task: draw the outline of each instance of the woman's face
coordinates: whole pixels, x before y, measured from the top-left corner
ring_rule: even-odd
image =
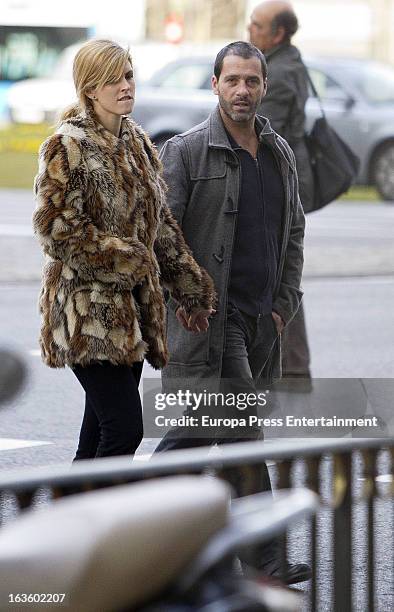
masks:
[[[95,109],[102,112],[113,114],[119,116],[126,115],[132,112],[134,106],[135,90],[135,84],[133,74],[133,70],[130,62],[127,62],[124,69],[121,79],[115,82],[107,82],[104,86],[95,89],[92,93],[92,100]]]

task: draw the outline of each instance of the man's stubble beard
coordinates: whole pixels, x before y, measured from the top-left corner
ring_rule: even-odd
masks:
[[[251,110],[247,113],[243,112],[244,113],[234,112],[232,109],[231,104],[226,101],[220,93],[218,94],[219,102],[220,106],[225,114],[232,120],[238,123],[247,122],[251,120],[256,114],[257,108],[259,104],[258,102],[251,106]]]

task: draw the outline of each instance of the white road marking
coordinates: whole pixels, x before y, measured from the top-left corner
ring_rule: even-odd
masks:
[[[28,225],[14,224],[0,224],[0,235],[5,236],[12,236],[19,237],[32,236],[34,235],[32,227]]]
[[[20,448],[25,448],[46,445],[52,445],[53,442],[40,441],[34,440],[16,439],[0,438],[0,451],[17,449]]]

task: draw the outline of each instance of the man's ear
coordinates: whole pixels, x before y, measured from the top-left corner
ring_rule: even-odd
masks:
[[[218,81],[215,75],[214,74],[211,78],[211,82],[212,90],[215,95],[218,95],[219,91],[218,90]]]
[[[272,41],[274,45],[277,45],[282,43],[284,39],[285,35],[285,30],[283,26],[279,26],[275,35],[273,36]]]
[[[267,77],[266,77],[263,82],[263,89],[261,98],[262,100],[265,96],[267,92]]]

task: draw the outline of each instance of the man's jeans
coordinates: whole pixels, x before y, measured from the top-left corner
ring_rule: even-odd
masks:
[[[220,391],[224,393],[243,394],[257,394],[256,383],[272,350],[278,334],[274,320],[271,314],[255,317],[251,317],[229,303],[227,314],[225,341],[221,377]],[[178,426],[170,430],[163,438],[156,448],[155,453],[178,449],[241,442],[249,440],[263,440],[263,433],[261,428],[255,427],[244,430],[237,435],[232,430],[218,429],[203,437],[191,436],[187,428]],[[244,482],[238,478],[236,470],[231,483],[239,497],[248,494],[272,490],[270,479],[267,466],[264,462],[255,472],[253,485],[249,482],[247,491],[244,490]],[[262,565],[279,556],[277,540],[266,544],[260,548]],[[230,412],[241,414],[234,408],[226,412],[226,417],[231,416]]]
[[[244,397],[250,394],[257,394],[256,383],[273,348],[277,335],[276,326],[271,314],[258,317],[252,317],[242,312],[230,303],[228,307],[225,338],[225,345],[222,364],[220,387],[220,393]],[[191,436],[187,427],[179,426],[171,429],[162,439],[155,451],[160,452],[168,450],[242,441],[262,439],[263,435],[261,428],[254,426],[246,428],[241,428],[236,433],[231,429],[219,428],[215,431],[209,429],[204,437]],[[256,407],[251,406],[241,411],[236,407],[226,406],[218,409],[217,415],[228,418],[235,417],[240,418],[249,415],[256,414]],[[215,416],[215,408],[211,406],[208,410],[211,416]],[[191,412],[187,410],[183,414],[192,416]]]
[[[223,359],[221,377],[220,391],[224,393],[243,394],[257,394],[256,383],[273,348],[277,335],[277,329],[271,314],[254,318],[240,311],[230,303],[228,307]],[[170,430],[163,438],[155,450],[157,452],[218,444],[234,443],[249,440],[263,439],[263,434],[261,428],[253,427],[234,434],[233,430],[219,428],[209,436],[201,437],[192,437],[187,428],[179,426]],[[232,484],[238,496],[272,490],[267,466],[263,464],[260,472],[257,476],[253,485],[253,490],[243,491],[243,482],[236,479],[236,471]],[[274,542],[262,548],[262,554],[267,561],[277,554],[277,548]],[[226,408],[226,417],[233,416],[236,412],[238,417],[243,416],[237,408]],[[252,407],[251,412],[257,409]]]

